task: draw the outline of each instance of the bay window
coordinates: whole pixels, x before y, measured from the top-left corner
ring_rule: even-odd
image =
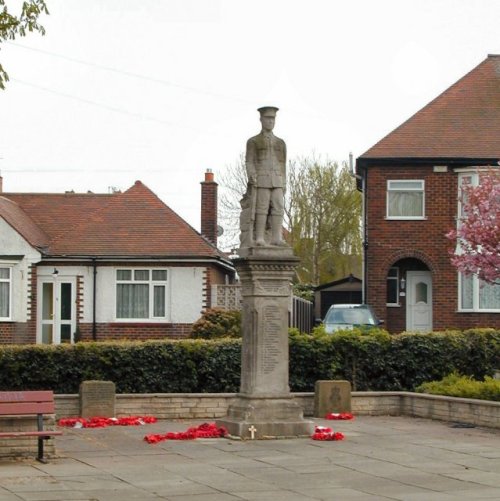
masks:
[[[493,284],[489,284],[479,279],[477,275],[466,275],[459,272],[459,306],[461,311],[494,312],[500,312],[500,280]],[[459,198],[457,214],[459,219],[466,216],[461,199],[463,195],[462,188],[466,186],[478,186],[480,180],[478,171],[470,172],[460,172],[458,182],[459,190],[458,194]],[[457,251],[460,252],[460,241],[457,241]]]
[[[167,313],[167,269],[116,269],[116,319],[166,319]]]
[[[460,288],[460,310],[465,311],[500,312],[500,280],[495,284],[488,284],[482,281],[475,275],[465,276],[462,272],[459,276]]]

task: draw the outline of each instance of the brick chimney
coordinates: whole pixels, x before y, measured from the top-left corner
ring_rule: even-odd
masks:
[[[218,204],[217,195],[217,184],[214,180],[214,175],[210,168],[206,170],[204,181],[200,183],[201,185],[201,234],[204,236],[215,245],[217,245],[217,208]]]

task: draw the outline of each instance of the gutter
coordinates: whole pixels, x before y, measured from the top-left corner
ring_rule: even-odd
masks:
[[[207,257],[207,258],[179,256],[171,256],[165,257],[156,255],[154,256],[117,256],[102,256],[98,257],[86,255],[59,255],[53,254],[49,256],[44,256],[42,260],[45,262],[63,261],[67,262],[92,261],[98,259],[100,263],[110,262],[120,262],[124,261],[129,262],[148,262],[148,263],[160,261],[166,263],[205,263],[203,264],[214,263],[234,271],[234,267],[229,259],[227,259],[220,257]]]

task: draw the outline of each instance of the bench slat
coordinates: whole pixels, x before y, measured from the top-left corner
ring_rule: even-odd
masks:
[[[16,437],[31,436],[35,437],[52,436],[59,436],[63,434],[61,431],[47,430],[39,431],[14,432],[16,431],[10,432],[0,432],[0,438]]]
[[[62,435],[62,431],[48,430],[41,431],[20,431],[4,432],[0,432],[0,438],[16,437],[31,436],[37,437],[44,436],[57,436]]]
[[[51,402],[40,402],[6,403],[0,402],[0,415],[32,414],[51,414],[55,412],[55,405],[53,401]]]
[[[0,393],[0,404],[6,402],[24,402],[28,401],[35,402],[49,402],[54,400],[54,396],[52,391],[4,391]]]

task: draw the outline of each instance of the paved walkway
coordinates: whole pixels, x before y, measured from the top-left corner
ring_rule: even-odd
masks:
[[[401,417],[359,417],[353,421],[342,422],[315,420],[318,425],[330,426],[346,435],[346,440],[337,442],[320,442],[309,439],[290,439],[262,441],[233,441],[225,439],[200,439],[193,441],[166,441],[152,446],[141,440],[145,434],[181,431],[202,421],[162,421],[152,425],[95,429],[65,429],[64,435],[56,439],[58,457],[45,466],[33,460],[13,461],[0,460],[0,501],[62,501],[115,501],[162,499],[172,501],[287,500],[403,500],[436,501],[500,499],[500,433],[484,429],[455,427],[451,424]]]

